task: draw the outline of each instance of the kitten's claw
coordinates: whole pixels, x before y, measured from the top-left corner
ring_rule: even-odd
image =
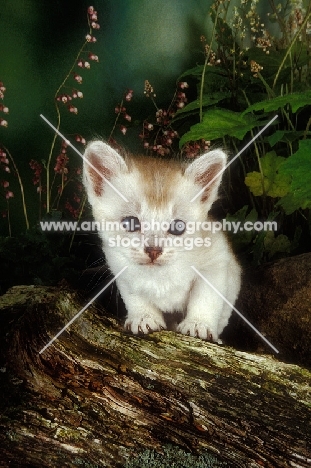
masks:
[[[163,318],[159,316],[155,317],[147,314],[140,316],[127,318],[124,325],[125,330],[133,333],[134,334],[148,334],[156,331],[160,331],[166,329],[166,326]]]
[[[207,323],[203,322],[189,320],[185,319],[179,324],[177,328],[177,332],[181,333],[187,336],[190,336],[213,342],[218,340],[214,340],[214,336],[217,336],[217,334],[211,332],[211,327]]]

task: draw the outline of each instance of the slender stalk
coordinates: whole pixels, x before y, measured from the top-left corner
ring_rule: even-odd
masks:
[[[280,26],[282,32],[285,39],[285,43],[287,44],[288,40],[287,33],[286,24],[282,17],[283,16],[280,16],[275,5],[274,0],[269,0],[270,6],[275,15],[278,22]],[[287,3],[284,8],[285,12],[287,8]]]
[[[203,118],[203,94],[204,88],[205,76],[206,68],[208,64],[212,50],[212,47],[215,35],[216,27],[219,14],[219,5],[218,5],[215,18],[214,27],[213,25],[212,35],[209,47],[209,50],[204,63],[201,81],[200,88],[200,95],[199,102],[200,106],[199,110],[200,122],[202,122]]]
[[[80,208],[80,210],[77,222],[78,223],[80,222],[83,212],[87,198],[86,194],[84,194],[82,202]],[[69,247],[69,253],[71,250],[75,235],[76,235],[76,229],[75,232],[72,234]]]
[[[260,173],[261,175],[261,183],[263,192],[264,200],[264,204],[265,202],[265,193],[264,180],[264,176],[261,163],[260,156],[258,148],[257,141],[254,141],[254,146],[257,159]],[[248,105],[249,107],[250,105],[250,103],[248,99],[247,95],[244,90],[242,90],[246,101]],[[254,137],[254,135],[253,130],[250,130],[250,132],[253,139]]]
[[[306,16],[303,22],[298,30],[295,35],[285,54],[285,55],[279,67],[272,86],[272,89],[274,89],[277,82],[282,69],[295,43],[309,20],[311,15],[310,11]]]
[[[118,121],[121,114],[122,109],[124,101],[124,99],[123,98],[120,104],[119,109],[119,110],[115,119],[115,121],[111,131],[108,138],[108,142],[111,139],[116,127]]]
[[[269,85],[259,71],[258,73],[257,71],[257,75],[260,80],[261,80],[265,87],[269,98],[271,98],[275,97],[275,94],[273,90]]]
[[[25,198],[24,189],[21,177],[20,176],[19,172],[12,155],[11,154],[6,147],[3,147],[5,151],[9,157],[11,161],[18,179],[19,184],[21,193],[24,216],[26,224],[26,229],[28,230],[30,226],[29,225],[28,215],[27,214],[27,210]]]
[[[57,97],[61,90],[65,85],[65,84],[72,73],[80,56],[88,43],[87,39],[83,44],[75,58],[74,62],[69,71],[56,91],[54,97],[54,101],[56,109],[57,117],[57,123],[56,127],[58,131],[60,128],[61,117],[59,108],[57,102]],[[51,196],[50,177],[50,169],[51,161],[56,141],[57,135],[55,132],[52,142],[47,162],[46,167],[46,183],[47,187],[46,202],[46,208],[47,214],[50,210],[50,200]],[[88,16],[89,34],[92,34],[92,27],[91,27],[89,18]]]

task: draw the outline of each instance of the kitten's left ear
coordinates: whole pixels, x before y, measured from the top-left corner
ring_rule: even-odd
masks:
[[[123,158],[111,147],[102,141],[92,141],[87,145],[83,159],[84,161],[83,165],[84,183],[89,197],[91,196],[99,197],[103,195],[106,183],[119,174],[127,171],[127,167]]]
[[[200,195],[200,200],[204,203],[208,202],[209,208],[217,197],[218,190],[222,177],[223,170],[226,164],[227,158],[226,154],[222,151],[218,149],[206,153],[198,158],[185,169],[185,176],[193,179],[195,183],[201,186],[201,190],[204,189]]]

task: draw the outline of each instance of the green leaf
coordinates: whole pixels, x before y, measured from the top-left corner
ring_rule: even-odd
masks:
[[[299,108],[311,105],[311,90],[304,91],[304,92],[287,94],[283,96],[280,96],[267,100],[260,101],[248,107],[243,113],[243,115],[250,112],[262,110],[266,112],[271,112],[276,111],[280,108],[284,107],[289,104],[291,107],[293,112],[296,113]]]
[[[178,77],[178,81],[179,81],[183,78],[189,76],[197,77],[200,78],[203,72],[203,65],[198,65],[188,70],[187,70]]]
[[[290,186],[290,177],[288,174],[280,173],[279,170],[282,164],[286,159],[280,156],[277,156],[275,152],[271,151],[261,158],[261,165],[262,173],[255,171],[248,173],[245,179],[245,183],[249,188],[252,193],[256,196],[260,196],[264,194],[273,197],[283,197],[289,192]]]
[[[237,234],[232,231],[228,233],[231,238],[231,241],[236,251],[240,251],[247,246],[251,244],[253,239],[256,234],[253,230],[249,230],[243,229],[243,225],[247,222],[255,223],[258,219],[258,215],[257,210],[253,209],[247,214],[249,208],[246,204],[245,206],[233,214],[228,214],[225,219],[230,222],[234,228],[234,223],[240,223],[240,228]]]
[[[286,235],[280,234],[275,237],[275,235],[273,231],[268,231],[265,237],[264,242],[265,249],[268,254],[269,259],[271,259],[275,254],[280,253],[290,253],[291,249],[291,243],[289,239]]]
[[[180,141],[180,147],[182,147],[186,142],[195,141],[202,139],[209,140],[213,140],[221,138],[228,135],[242,140],[249,131],[259,124],[257,120],[254,116],[244,116],[240,113],[231,111],[226,109],[217,109],[209,109],[203,113],[203,121],[192,126],[188,132],[184,134]]]
[[[211,95],[204,95],[202,101],[202,107],[206,107],[217,104],[219,102],[229,97],[231,93],[227,92],[228,93],[222,92],[218,92],[220,93],[214,93]],[[181,114],[189,112],[194,110],[198,110],[200,107],[200,100],[198,99],[196,100],[191,102],[183,108],[178,110],[175,115],[174,119]]]
[[[266,138],[271,147],[272,147],[277,143],[279,142],[290,143],[299,139],[305,135],[311,135],[311,130],[310,132],[300,131],[293,131],[277,130],[276,132]]]
[[[302,209],[311,208],[311,140],[309,139],[299,141],[299,148],[296,153],[291,156],[281,165],[279,170],[280,174],[286,177],[289,177],[291,181],[290,184],[289,193],[280,200],[277,204],[281,205],[287,214],[291,214],[296,210],[302,208]]]

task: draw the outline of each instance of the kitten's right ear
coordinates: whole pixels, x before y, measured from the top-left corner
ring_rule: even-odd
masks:
[[[87,145],[83,159],[83,173],[84,183],[88,193],[92,192],[95,196],[99,197],[103,194],[105,185],[105,179],[110,181],[112,177],[117,175],[118,173],[127,171],[127,167],[123,158],[111,147],[107,144],[101,141],[93,141]]]

